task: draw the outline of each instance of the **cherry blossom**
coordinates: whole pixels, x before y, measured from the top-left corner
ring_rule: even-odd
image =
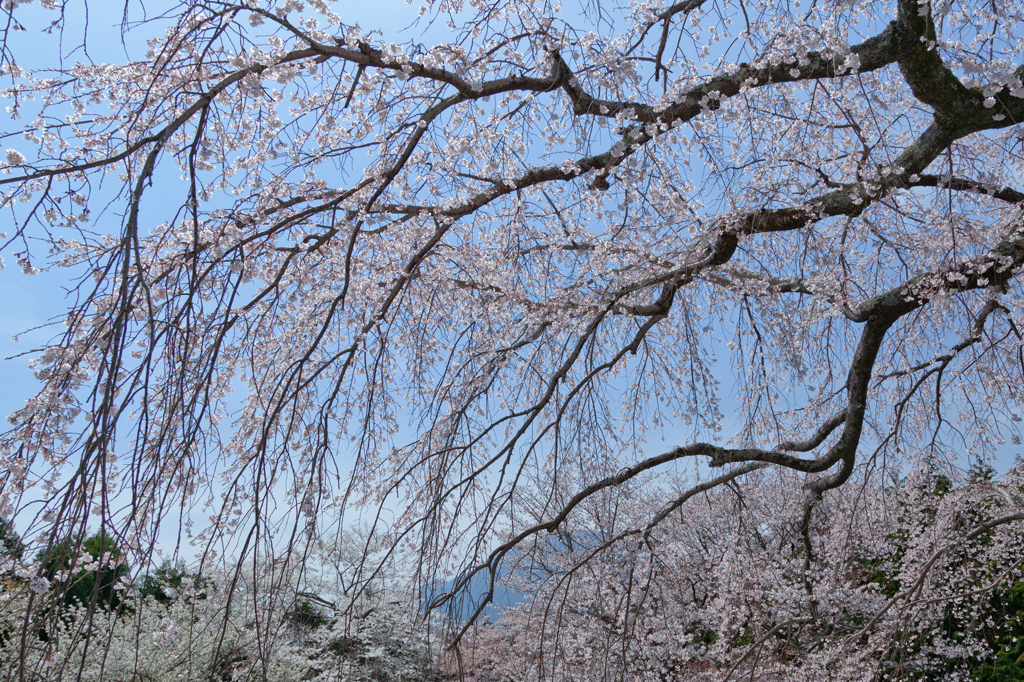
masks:
[[[984,541],[1018,552],[1019,471],[982,482],[965,470],[1009,459],[1021,443],[1024,304],[1017,278],[1024,265],[1024,17],[1014,0],[775,1],[426,2],[397,30],[359,26],[341,2],[181,1],[156,23],[124,21],[125,43],[146,39],[144,53],[109,64],[60,53],[71,3],[9,3],[0,59],[9,143],[0,191],[9,226],[2,244],[25,273],[62,272],[72,293],[51,312],[60,332],[30,356],[39,387],[0,435],[0,508],[46,553],[98,523],[142,566],[168,530],[213,566],[265,567],[271,578],[252,581],[257,640],[312,555],[369,522],[362,560],[352,563],[347,614],[396,556],[415,556],[407,568],[412,601],[444,619],[436,634],[455,652],[493,604],[496,586],[536,566],[545,577],[516,626],[535,654],[513,661],[519,674],[601,678],[642,664],[654,676],[696,667],[707,676],[895,676],[984,655],[977,641],[934,638],[937,613],[968,621],[986,595],[1019,576]],[[31,70],[12,31],[41,25],[56,45],[52,63]],[[855,576],[873,562],[891,561],[892,596]],[[682,618],[659,592],[684,586],[705,609]],[[929,497],[939,476],[956,484],[940,505]],[[664,658],[669,632],[698,639]],[[55,604],[64,582],[35,599]]]

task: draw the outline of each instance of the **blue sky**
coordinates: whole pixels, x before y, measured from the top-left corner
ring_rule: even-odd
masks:
[[[70,283],[67,273],[57,270],[43,272],[37,275],[24,275],[10,253],[19,249],[10,247],[2,252],[4,266],[0,273],[0,371],[3,389],[0,393],[0,412],[5,417],[24,405],[25,399],[37,391],[38,385],[28,365],[32,349],[38,348],[63,331],[60,322],[49,324],[56,317],[62,318],[68,304],[65,300]],[[56,68],[59,64],[56,58],[60,53],[66,65],[81,61],[122,63],[127,59],[143,58],[147,48],[145,39],[161,34],[163,24],[157,22],[130,32],[123,42],[120,28],[124,5],[119,2],[93,2],[88,4],[88,15],[84,12],[85,2],[69,6],[67,26],[63,36],[43,33],[56,14],[35,4],[18,6],[15,16],[27,30],[12,33],[10,40],[19,66],[29,69]],[[417,9],[401,0],[378,0],[363,2],[346,0],[337,4],[346,21],[358,23],[365,29],[379,29],[389,36],[396,36],[416,17]],[[172,3],[146,1],[149,17],[155,16],[161,7]],[[146,197],[150,218],[159,213],[159,205],[154,204],[154,192]],[[142,3],[135,0],[129,4],[132,19],[141,17]],[[19,137],[12,137],[0,143],[3,148],[18,148]],[[392,40],[415,38],[420,32],[411,28]],[[9,224],[2,224],[0,231],[9,235],[14,231]],[[172,211],[180,206],[176,202],[167,206]],[[172,192],[168,198],[172,200],[178,197]]]

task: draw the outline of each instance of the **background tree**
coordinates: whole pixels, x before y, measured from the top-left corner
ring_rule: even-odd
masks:
[[[864,635],[847,643],[832,676],[919,674],[907,659],[930,645],[903,619],[941,567],[947,587],[972,595],[987,573],[969,562],[944,566],[952,542],[970,543],[1024,519],[1016,488],[977,479],[949,501],[991,505],[992,517],[962,526],[955,511],[928,519],[897,578],[901,592],[838,606],[864,592],[843,573],[872,507],[859,505],[893,476],[934,470],[954,480],[965,456],[991,461],[1007,443],[1019,443],[1022,327],[1024,51],[1019,3],[1008,0],[855,0],[839,3],[685,1],[677,3],[426,2],[417,30],[389,36],[354,25],[327,2],[228,2],[180,3],[160,24],[123,25],[152,37],[145,57],[119,64],[55,62],[33,74],[18,64],[14,38],[1,51],[11,120],[0,200],[12,225],[4,248],[28,274],[60,266],[77,279],[64,330],[32,360],[41,385],[0,440],[0,511],[56,544],[95,513],[130,553],[146,554],[172,517],[211,564],[228,554],[237,566],[271,566],[276,580],[253,582],[272,595],[302,583],[293,563],[366,517],[387,549],[356,564],[357,594],[402,547],[415,550],[416,603],[478,618],[504,571],[533,552],[562,572],[582,562],[607,578],[598,599],[632,622],[635,594],[683,556],[661,556],[657,529],[719,490],[735,494],[736,545],[734,585],[757,587],[742,606],[749,625],[721,627],[720,654],[756,668],[762,644],[800,624],[823,641],[863,616]],[[38,20],[57,35],[72,3],[6,4],[16,29]],[[566,527],[582,545],[555,562],[539,539]],[[622,652],[595,676],[630,663],[636,632],[614,625]],[[755,564],[761,541],[775,545],[782,568]],[[738,604],[722,596],[715,617],[725,623]],[[823,662],[834,650],[825,645],[800,652]]]
[[[20,536],[14,529],[9,519],[0,518],[0,556],[6,560],[17,560],[21,558],[25,550],[25,546]]]
[[[42,575],[49,581],[63,585],[58,591],[66,605],[71,606],[76,604],[84,606],[95,604],[108,608],[117,608],[131,584],[128,579],[130,572],[124,552],[110,535],[101,530],[90,535],[83,540],[79,537],[68,538],[51,548],[40,550],[35,559],[42,567]]]
[[[140,588],[140,593],[144,596],[152,596],[158,603],[167,604],[179,596],[183,590],[197,591],[197,596],[205,598],[205,590],[212,590],[216,588],[212,581],[196,573],[190,569],[184,560],[179,557],[174,563],[164,560],[156,569],[142,577]]]

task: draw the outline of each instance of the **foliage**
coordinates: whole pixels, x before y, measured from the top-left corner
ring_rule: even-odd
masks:
[[[25,549],[25,545],[21,538],[14,529],[9,519],[0,518],[0,559],[7,560],[17,560],[21,558]]]
[[[150,596],[162,604],[167,604],[179,597],[183,589],[194,590],[196,598],[203,599],[207,598],[206,589],[216,589],[211,580],[189,571],[185,562],[180,559],[174,564],[166,560],[151,573],[147,573],[143,578],[139,590],[140,594],[145,597]]]
[[[331,622],[331,619],[323,613],[322,609],[316,607],[310,599],[299,599],[288,614],[288,618],[293,622],[300,627],[314,629],[324,626]]]
[[[117,608],[122,599],[123,592],[131,586],[129,578],[130,568],[126,565],[124,552],[105,531],[101,530],[83,539],[76,537],[67,538],[48,549],[41,549],[36,556],[36,560],[41,567],[41,576],[60,585],[59,592],[65,604],[69,606],[78,605],[87,606],[94,604],[109,608]]]
[[[981,625],[988,646],[993,655],[979,660],[971,667],[972,675],[980,682],[1010,682],[1024,678],[1024,581],[1018,581],[1011,586],[1009,590],[997,592],[993,595],[988,609],[980,615]]]
[[[84,668],[139,665],[216,675],[286,676],[283,644],[302,633],[307,591],[328,622],[311,630],[320,676],[416,672],[436,640],[456,647],[487,609],[501,580],[533,595],[496,630],[522,654],[501,662],[513,676],[701,678],[859,679],[961,675],[998,658],[1004,631],[979,620],[1016,574],[1023,506],[1018,468],[999,478],[993,463],[1021,441],[1024,332],[1024,20],[1018,0],[687,0],[485,1],[427,0],[407,31],[358,25],[353,4],[313,0],[176,0],[151,18],[118,3],[122,48],[105,64],[91,61],[90,34],[70,42],[79,0],[10,1],[0,8],[0,95],[7,105],[0,205],[8,217],[0,248],[25,274],[58,273],[71,293],[49,319],[64,326],[30,355],[39,386],[0,436],[0,511],[43,551],[37,564],[14,568],[26,594],[9,602],[20,648],[43,646],[41,659],[7,659],[36,673],[51,654]],[[189,604],[158,586],[138,611],[111,609],[131,582],[79,532],[94,518],[142,566],[169,527],[199,552],[206,584]],[[137,645],[177,606],[181,656],[84,644],[98,631]],[[370,526],[332,576],[310,560],[361,523]],[[379,601],[399,582],[405,611],[395,615]],[[87,585],[91,563],[109,572]]]

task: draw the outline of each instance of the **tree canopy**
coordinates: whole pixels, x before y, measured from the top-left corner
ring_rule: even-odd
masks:
[[[3,249],[28,274],[59,271],[71,282],[61,332],[31,360],[41,387],[0,436],[0,510],[52,547],[97,515],[124,551],[147,557],[169,527],[201,551],[204,566],[223,558],[301,590],[302,571],[283,570],[368,519],[372,540],[344,580],[370,586],[389,562],[407,555],[417,603],[452,616],[446,644],[465,642],[501,584],[538,571],[552,579],[530,602],[556,630],[524,629],[534,650],[565,653],[558,633],[614,633],[625,650],[652,615],[632,606],[683,565],[720,587],[690,585],[694,599],[719,613],[685,634],[710,647],[643,674],[724,678],[759,667],[849,678],[935,673],[934,650],[967,659],[983,650],[956,638],[907,644],[911,606],[930,599],[941,623],[949,597],[997,592],[1020,577],[1021,472],[988,479],[963,474],[969,460],[983,469],[1021,443],[1024,303],[1017,278],[1024,264],[1024,12],[1016,0],[771,0],[428,2],[395,34],[350,23],[340,2],[183,1],[151,21],[137,22],[126,3],[122,39],[148,38],[148,53],[118,64],[92,63],[86,49],[28,69],[13,31],[45,29],[56,40],[85,5],[47,0],[39,8],[9,1],[1,62],[8,113],[0,203],[9,218]],[[537,655],[528,673],[612,678],[639,660],[626,653],[599,666]],[[593,609],[569,616],[557,606],[608,602],[607,588],[626,601],[613,628]],[[940,475],[955,489],[940,506],[929,501]],[[591,591],[573,581],[582,574],[602,577]],[[739,553],[718,554],[727,536]]]

